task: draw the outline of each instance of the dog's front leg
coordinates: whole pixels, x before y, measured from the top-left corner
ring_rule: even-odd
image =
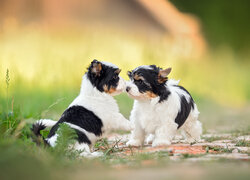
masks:
[[[115,113],[114,121],[116,122],[113,122],[113,129],[117,129],[126,131],[130,131],[134,129],[134,128],[133,124],[122,115],[123,114],[118,113],[116,115]]]
[[[149,134],[149,135],[146,139],[146,144],[152,144],[153,140],[154,142],[155,136],[154,134]]]
[[[142,146],[144,142],[145,135],[145,131],[144,131],[139,123],[140,122],[135,121],[134,123],[135,127],[131,134],[130,140],[125,144],[128,146]]]
[[[173,138],[176,132],[178,124],[177,126],[177,124],[173,122],[174,123],[169,123],[168,125],[164,125],[160,127],[157,128],[155,132],[155,139],[153,141],[152,146],[154,147],[159,146],[163,146],[170,145]]]

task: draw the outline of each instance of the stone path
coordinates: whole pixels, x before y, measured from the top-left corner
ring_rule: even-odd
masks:
[[[239,160],[250,161],[250,135],[240,136],[234,136],[230,134],[203,134],[201,142],[190,145],[183,141],[181,136],[177,135],[170,146],[158,147],[155,148],[150,145],[145,145],[142,147],[126,147],[125,144],[129,138],[128,134],[123,135],[117,134],[111,134],[108,138],[108,144],[116,146],[117,148],[122,150],[116,153],[122,156],[132,155],[135,153],[144,153],[167,152],[169,155],[171,160],[176,161],[183,159],[184,155],[188,161],[205,161],[219,159],[235,159]]]

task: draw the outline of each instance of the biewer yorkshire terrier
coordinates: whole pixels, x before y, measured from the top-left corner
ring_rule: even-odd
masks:
[[[125,81],[119,75],[121,70],[116,66],[110,63],[93,60],[87,71],[83,77],[81,87],[80,93],[64,112],[59,120],[60,121],[55,121],[47,119],[42,119],[33,124],[32,130],[36,136],[41,136],[40,131],[48,127],[52,127],[46,139],[44,139],[45,143],[53,147],[56,145],[58,135],[57,132],[60,124],[64,123],[68,125],[69,127],[74,129],[77,135],[77,143],[73,146],[77,150],[82,151],[81,155],[86,156],[92,156],[101,155],[101,152],[91,152],[91,148],[99,138],[101,138],[104,132],[109,132],[110,130],[119,129],[128,131],[132,130],[132,124],[119,112],[119,108],[113,96],[117,95],[124,91],[126,86]]]
[[[202,127],[201,123],[198,119],[199,112],[193,99],[187,90],[178,84],[180,81],[168,80],[168,75],[172,70],[169,68],[164,70],[154,65],[148,66],[140,66],[128,73],[130,80],[127,84],[126,89],[127,93],[131,98],[135,99],[132,111],[131,110],[130,120],[136,128],[132,131],[130,140],[127,143],[128,146],[141,146],[144,142],[145,136],[148,135],[146,142],[151,143],[153,147],[158,146],[170,145],[178,129],[181,129],[181,132],[189,143],[199,141],[202,133]]]

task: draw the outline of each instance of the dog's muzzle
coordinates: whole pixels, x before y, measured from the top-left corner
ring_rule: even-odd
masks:
[[[126,92],[129,92],[131,88],[132,87],[127,86],[126,88]]]

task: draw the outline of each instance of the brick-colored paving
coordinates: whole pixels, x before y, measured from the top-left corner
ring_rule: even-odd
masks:
[[[108,141],[111,145],[116,143],[116,146],[122,150],[118,153],[122,156],[132,155],[135,153],[152,153],[161,151],[164,152],[168,152],[170,156],[174,156],[170,159],[176,160],[184,154],[192,155],[196,155],[200,157],[189,158],[192,160],[209,160],[219,158],[234,159],[245,160],[250,161],[250,149],[249,145],[250,141],[250,135],[242,136],[232,136],[229,134],[205,134],[200,142],[191,145],[186,143],[182,138],[182,137],[177,135],[170,146],[154,147],[150,145],[145,145],[142,147],[126,147],[125,143],[130,139],[128,134],[123,135],[117,134],[113,134],[108,137]]]
[[[132,149],[130,148],[126,148],[126,150],[122,152],[128,155],[133,154],[135,152],[139,153],[154,152],[161,151],[165,151],[169,152],[169,153],[174,155],[175,154],[203,154],[207,153],[206,148],[203,146],[199,146],[181,145],[172,145],[165,147],[166,146],[158,147],[152,147],[148,145],[141,148],[142,147],[138,148],[134,147]],[[212,152],[214,151],[210,150],[208,151]]]

